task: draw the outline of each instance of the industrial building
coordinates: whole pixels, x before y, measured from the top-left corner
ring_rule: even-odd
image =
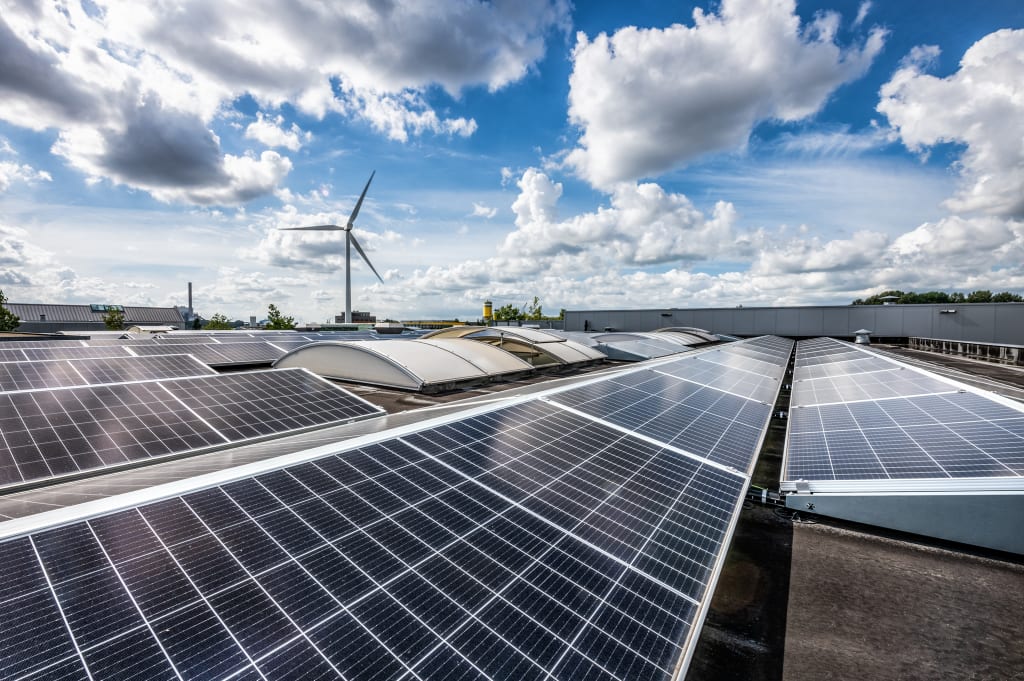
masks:
[[[1021,345],[1024,338],[1024,303],[974,303],[970,304],[938,304],[752,307],[619,310],[565,311],[564,330],[593,332],[610,331],[652,331],[667,327],[694,327],[712,330],[716,333],[742,337],[770,334],[793,338],[833,337],[852,340],[857,330],[867,329],[876,340],[904,343],[911,337],[985,343]]]
[[[104,318],[110,311],[123,312],[125,326],[168,326],[180,329],[186,326],[180,310],[176,308],[145,307],[113,304],[94,304],[86,305],[6,303],[5,307],[20,318],[20,323],[17,330],[24,333],[53,333],[60,332],[71,334],[105,330]]]

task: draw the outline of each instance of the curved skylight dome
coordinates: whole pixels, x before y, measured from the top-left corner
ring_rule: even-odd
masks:
[[[531,372],[533,368],[529,363],[492,345],[459,339],[419,339],[380,341],[322,341],[292,350],[277,361],[274,367],[303,367],[321,376],[335,379],[424,392],[437,392],[475,383],[482,383],[513,375]]]

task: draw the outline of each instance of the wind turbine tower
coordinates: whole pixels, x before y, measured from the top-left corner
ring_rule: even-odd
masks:
[[[351,285],[351,246],[355,247],[361,257],[381,283],[385,283],[370,261],[352,232],[356,218],[375,174],[373,171],[348,220],[345,225],[328,224],[287,228],[279,228],[285,231],[297,230],[302,231],[342,231],[346,232],[345,245],[345,269],[346,273],[345,290],[345,324],[352,324]]]

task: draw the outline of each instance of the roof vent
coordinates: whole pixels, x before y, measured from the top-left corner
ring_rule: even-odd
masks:
[[[870,335],[871,331],[866,329],[862,329],[854,332],[855,336],[854,344],[863,344],[867,345],[871,344]]]

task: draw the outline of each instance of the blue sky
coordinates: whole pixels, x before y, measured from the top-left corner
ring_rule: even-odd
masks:
[[[263,2],[179,2],[174,9],[123,2],[15,3],[0,16],[0,286],[11,301],[183,305],[188,280],[194,283],[198,313],[261,318],[270,302],[303,322],[328,320],[344,306],[343,246],[338,234],[279,231],[283,227],[345,220],[371,171],[377,172],[354,232],[385,281],[382,285],[358,259],[353,266],[354,307],[394,318],[475,317],[483,299],[520,305],[538,295],[545,309],[845,303],[881,290],[1024,290],[1024,4],[1017,2],[789,2],[785,0],[730,0],[714,3],[517,1],[338,3],[321,7]]]

